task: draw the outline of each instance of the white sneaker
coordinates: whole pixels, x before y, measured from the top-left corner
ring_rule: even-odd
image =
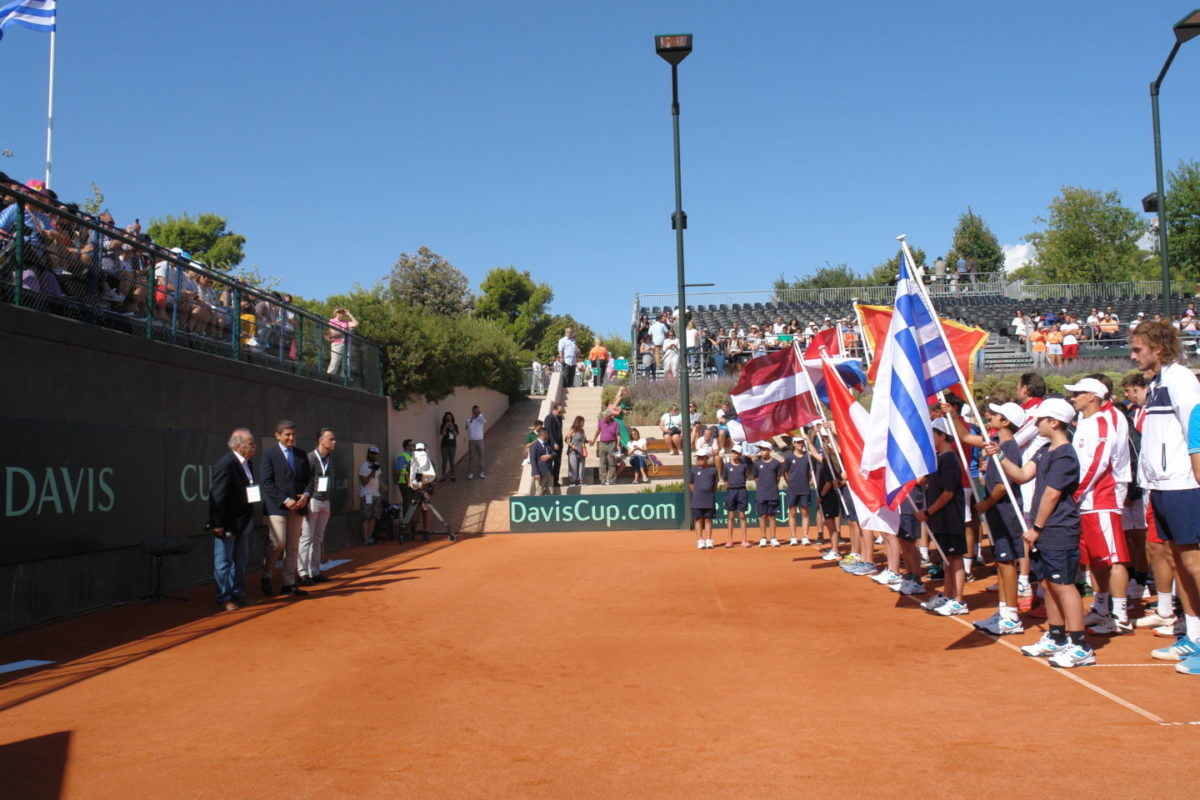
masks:
[[[884,569],[883,571],[871,576],[871,580],[881,585],[890,585],[901,582],[901,577],[889,569]]]
[[[821,557],[822,561],[837,561],[841,559],[840,554],[836,550],[830,549],[824,553]]]
[[[879,545],[883,544],[883,537],[881,536],[877,536],[874,540],[874,544]]]
[[[762,548],[768,546],[768,540],[765,538],[760,538],[758,545],[758,547]]]
[[[927,591],[923,583],[909,579],[905,579],[899,586],[898,592],[906,596],[925,594]]]
[[[811,542],[809,538],[807,537],[803,537],[799,543],[803,546],[811,546]]]
[[[1023,655],[1030,657],[1051,657],[1065,650],[1069,647],[1069,643],[1063,644],[1056,644],[1047,630],[1038,641],[1030,645],[1023,646],[1019,649]]]
[[[467,477],[467,480],[472,480],[474,477],[473,473],[469,473],[466,477]]]
[[[705,549],[705,544],[704,540],[697,540],[697,549]]]
[[[486,478],[486,474],[482,472],[480,474],[480,479],[484,479]]]
[[[714,547],[713,540],[711,539],[706,539],[705,542],[705,548],[708,549],[713,549]]]
[[[955,600],[950,600],[942,604],[933,610],[933,613],[945,616],[950,616],[965,615],[969,612],[967,606],[962,602]]]
[[[797,546],[801,543],[799,541],[796,537],[792,537],[789,542],[790,547],[791,546]]]
[[[928,611],[933,611],[945,604],[950,602],[949,598],[939,591],[935,596],[920,604],[922,608]]]
[[[777,538],[773,537],[769,540],[769,546],[774,547],[779,547],[780,543]]]
[[[1100,624],[1088,628],[1089,632],[1096,635],[1125,635],[1134,633],[1133,626],[1127,621],[1122,622],[1112,615],[1108,615]]]
[[[1177,618],[1173,615],[1165,618],[1158,614],[1156,609],[1146,613],[1134,623],[1135,627],[1140,628],[1154,628],[1167,625],[1174,626]]]
[[[998,611],[989,617],[983,620],[977,620],[973,622],[973,626],[978,629],[991,633],[995,633],[993,628],[997,627],[1000,619],[1000,615]]]
[[[1085,616],[1084,621],[1084,625],[1088,627],[1101,624],[1109,615],[1101,611],[1094,605]]]
[[[1094,665],[1096,661],[1094,653],[1091,647],[1087,645],[1076,645],[1071,644],[1049,658],[1050,666],[1061,668],[1074,668],[1080,666]]]

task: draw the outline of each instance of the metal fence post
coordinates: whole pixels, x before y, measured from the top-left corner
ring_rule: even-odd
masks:
[[[24,221],[25,205],[23,199],[17,198],[17,212],[15,222],[15,239],[14,243],[15,261],[13,269],[14,301],[15,305],[20,306],[23,279],[24,249]]]

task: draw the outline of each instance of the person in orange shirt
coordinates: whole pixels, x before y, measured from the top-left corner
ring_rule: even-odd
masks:
[[[593,386],[601,386],[604,384],[605,376],[609,359],[609,353],[607,349],[599,338],[595,338],[593,347],[591,349],[588,356],[593,368]]]
[[[1064,334],[1061,332],[1059,323],[1055,323],[1046,335],[1047,351],[1050,366],[1057,366],[1062,363]]]
[[[1046,329],[1042,328],[1036,328],[1029,334],[1028,339],[1030,350],[1033,356],[1035,369],[1043,368],[1046,364],[1047,346],[1047,338]]]

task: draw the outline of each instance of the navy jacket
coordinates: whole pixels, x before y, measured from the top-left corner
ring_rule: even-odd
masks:
[[[283,504],[285,499],[296,499],[299,495],[308,493],[311,475],[307,453],[299,448],[292,448],[295,470],[290,468],[280,446],[276,444],[270,446],[262,456],[262,478],[261,482],[266,514],[275,516],[287,515],[291,512]],[[298,512],[301,516],[307,512],[307,507]]]

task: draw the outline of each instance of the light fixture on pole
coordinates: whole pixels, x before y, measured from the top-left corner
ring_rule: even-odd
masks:
[[[675,232],[676,242],[678,298],[677,338],[684,352],[681,361],[683,368],[680,378],[680,404],[683,471],[683,512],[685,525],[691,526],[691,495],[688,478],[691,465],[689,394],[690,373],[686,340],[686,326],[687,322],[683,232],[687,225],[686,216],[682,208],[678,80],[678,65],[691,53],[693,37],[691,33],[662,35],[655,36],[656,53],[671,65],[672,103],[671,109],[673,124],[675,195],[675,210],[671,218],[672,228]]]
[[[1156,192],[1152,203],[1150,195],[1143,200],[1144,210],[1149,211],[1152,204],[1157,212],[1159,224],[1158,240],[1162,273],[1163,295],[1163,316],[1169,322],[1171,318],[1171,299],[1166,210],[1166,197],[1164,187],[1158,96],[1160,87],[1181,45],[1200,34],[1200,8],[1193,11],[1173,26],[1176,40],[1157,78],[1150,84],[1156,177]]]

